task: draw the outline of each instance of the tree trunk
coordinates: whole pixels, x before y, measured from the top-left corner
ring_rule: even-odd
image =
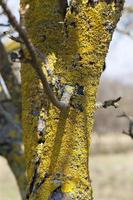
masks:
[[[92,191],[88,165],[89,153],[93,123],[93,116],[95,109],[96,94],[99,81],[103,68],[105,59],[115,26],[120,16],[123,4],[121,0],[88,1],[82,0],[72,1],[71,6],[67,8],[65,19],[60,11],[60,7],[59,0],[22,0],[21,2],[23,7],[28,3],[30,7],[25,16],[25,22],[28,33],[33,43],[37,49],[47,56],[48,62],[48,66],[42,63],[42,67],[47,76],[52,88],[60,100],[64,85],[69,85],[75,87],[74,95],[72,96],[70,108],[66,111],[61,111],[53,106],[49,101],[42,87],[40,80],[30,65],[23,65],[22,70],[22,89],[23,111],[23,118],[24,140],[29,185],[29,189],[27,195],[27,199],[34,200],[66,200],[74,199],[77,200],[92,200]],[[46,66],[52,73],[52,78],[46,71]]]
[[[12,171],[16,179],[20,192],[22,199],[24,199],[26,191],[26,176],[25,171],[26,169],[24,155],[24,149],[22,141],[22,128],[20,122],[21,111],[20,104],[21,106],[20,84],[18,84],[13,73],[13,71],[11,67],[11,63],[8,61],[8,57],[3,45],[0,40],[0,72],[1,76],[5,82],[6,85],[8,90],[9,90],[10,94],[7,93],[9,92],[5,92],[6,94],[4,98],[4,92],[0,91],[1,98],[0,99],[0,156],[2,156],[6,158],[10,168]],[[3,93],[3,97],[2,99],[2,95]],[[10,100],[10,96],[11,94],[11,98]]]

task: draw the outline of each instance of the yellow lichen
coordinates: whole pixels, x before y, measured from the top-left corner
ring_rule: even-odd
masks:
[[[32,1],[24,0],[22,2],[31,4],[26,17],[26,24],[28,31],[33,43],[46,55],[52,68],[54,75],[61,77],[61,82],[65,85],[67,84],[75,87],[76,83],[84,88],[84,95],[74,95],[72,100],[74,105],[80,106],[76,108],[71,107],[66,111],[60,111],[49,102],[46,95],[40,97],[40,86],[38,78],[31,67],[27,66],[23,66],[22,70],[23,88],[23,120],[24,138],[26,151],[27,167],[29,180],[32,180],[34,172],[34,160],[38,155],[40,159],[38,182],[44,179],[46,172],[48,176],[37,192],[35,199],[42,200],[47,200],[54,190],[60,185],[62,192],[67,193],[71,192],[75,199],[87,200],[92,198],[92,191],[89,177],[88,164],[89,148],[91,140],[91,135],[93,124],[93,116],[95,108],[96,94],[97,89],[104,62],[112,35],[112,31],[108,31],[108,23],[111,24],[113,30],[119,18],[121,8],[113,7],[114,3],[108,4],[104,2],[100,2],[94,7],[88,6],[86,1],[77,1],[77,7],[78,13],[72,13],[69,9],[67,12],[64,26],[59,22],[63,19],[58,11],[59,7],[58,0],[39,1],[33,0]],[[45,113],[43,116],[46,121],[46,132],[43,138],[45,142],[38,145],[37,128],[37,123],[43,108]],[[38,117],[33,115],[33,110],[36,106],[39,113]]]
[[[72,192],[75,187],[76,187],[76,183],[72,181],[66,181],[65,184],[62,184],[62,192],[66,192],[64,193],[68,192]]]
[[[7,51],[8,52],[12,52],[10,51],[16,50],[20,48],[20,44],[16,42],[10,42],[5,44],[5,48]]]

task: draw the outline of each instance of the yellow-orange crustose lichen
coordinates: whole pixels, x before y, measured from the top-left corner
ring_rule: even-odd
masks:
[[[47,55],[54,75],[61,78],[62,84],[66,84],[74,86],[77,85],[82,86],[83,91],[82,95],[78,94],[73,96],[73,103],[78,106],[82,106],[82,109],[70,107],[67,111],[60,111],[49,102],[46,96],[40,95],[40,82],[32,67],[25,65],[22,68],[22,76],[23,84],[22,88],[23,96],[23,120],[24,138],[28,175],[29,181],[32,181],[34,170],[34,160],[37,155],[40,159],[39,174],[36,181],[40,183],[43,179],[44,181],[35,193],[31,195],[30,199],[34,198],[40,200],[47,200],[56,188],[60,188],[61,192],[76,200],[87,200],[92,199],[92,191],[89,177],[88,164],[89,149],[93,124],[93,116],[95,108],[95,103],[96,93],[106,54],[107,54],[109,43],[112,37],[112,33],[119,18],[122,7],[122,2],[120,7],[116,6],[114,2],[108,4],[102,1],[93,7],[89,6],[86,0],[77,1],[76,6],[73,10],[68,9],[63,23],[59,11],[59,7],[58,0],[48,0],[44,1],[38,0],[22,0],[23,6],[29,2],[30,8],[26,16],[26,26],[30,37],[34,45]],[[37,130],[38,117],[45,118],[45,132],[42,136],[44,143],[38,143]],[[39,115],[34,114],[37,109]],[[44,179],[46,172],[48,177]],[[42,108],[44,111],[42,115]]]

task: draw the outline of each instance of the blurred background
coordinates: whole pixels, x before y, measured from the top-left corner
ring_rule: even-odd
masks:
[[[121,96],[123,98],[119,103],[119,108],[110,107],[107,109],[98,109],[95,114],[95,121],[92,138],[90,164],[90,171],[95,200],[133,200],[133,140],[129,136],[122,134],[123,130],[128,131],[129,125],[129,121],[125,118],[116,117],[124,112],[129,116],[133,116],[133,0],[126,0],[124,10],[113,37],[106,60],[106,68],[101,77],[99,88],[97,95],[97,101],[103,102],[109,99],[114,99]],[[15,179],[7,163],[6,159],[0,156],[0,200],[20,200],[19,192],[17,186]],[[8,4],[15,14],[18,20],[19,18],[18,10],[19,4],[19,0],[8,0]],[[17,78],[17,84],[19,85],[21,81],[19,70],[21,66],[17,65],[15,73]],[[6,45],[10,46],[10,39],[2,36],[2,40]],[[0,15],[0,23],[7,23],[6,17]],[[4,31],[7,31],[7,27],[0,27],[0,35],[2,35]],[[2,88],[0,98],[4,98]]]

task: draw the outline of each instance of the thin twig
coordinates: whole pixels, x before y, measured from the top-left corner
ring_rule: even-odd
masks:
[[[49,175],[46,171],[46,173],[42,180],[38,183],[36,185],[33,189],[32,193],[34,194],[37,193],[37,192],[40,188],[45,182],[49,177]]]
[[[117,117],[121,118],[122,117],[126,117],[124,118],[128,119],[129,125],[128,132],[124,130],[123,131],[122,133],[127,135],[131,137],[133,140],[133,117],[128,115],[124,112],[123,113],[117,116]]]
[[[3,0],[0,0],[0,3],[11,24],[16,30],[19,34],[19,35],[23,41],[28,50],[29,53],[32,59],[32,66],[35,70],[41,80],[45,91],[51,102],[57,107],[62,110],[63,109],[67,109],[69,105],[70,104],[65,104],[62,102],[60,102],[54,94],[46,78],[45,74],[44,74],[42,69],[38,61],[37,60],[36,56],[36,52],[33,45],[29,39],[28,38],[26,32],[20,25],[17,21],[15,17],[13,16],[11,12],[7,7]]]
[[[132,140],[133,138],[133,132],[129,133],[131,132],[126,132],[124,129],[122,133],[131,137]]]
[[[10,100],[11,98],[11,96],[5,82],[0,72],[0,83],[4,92],[4,93],[6,97],[6,98]]]
[[[45,63],[47,72],[50,77],[52,78],[53,77],[53,73],[49,65],[49,63],[47,58],[45,54],[40,51],[37,47],[34,47],[35,50],[37,54],[38,54],[40,59]]]
[[[20,39],[22,38],[12,36],[11,34],[9,37],[9,38],[14,41],[18,43],[22,43],[24,42]]]
[[[125,6],[124,9],[125,12],[129,13],[133,13],[133,6]]]
[[[11,25],[9,24],[0,23],[0,26],[3,27],[9,27]]]
[[[32,193],[34,189],[35,185],[38,175],[39,168],[40,162],[40,158],[37,158],[35,162],[35,166],[33,176],[31,181],[29,187],[28,191],[26,195],[26,199],[30,199],[29,198]]]
[[[130,37],[132,40],[133,38],[133,36],[129,31],[120,29],[117,28],[116,31],[120,33]]]

